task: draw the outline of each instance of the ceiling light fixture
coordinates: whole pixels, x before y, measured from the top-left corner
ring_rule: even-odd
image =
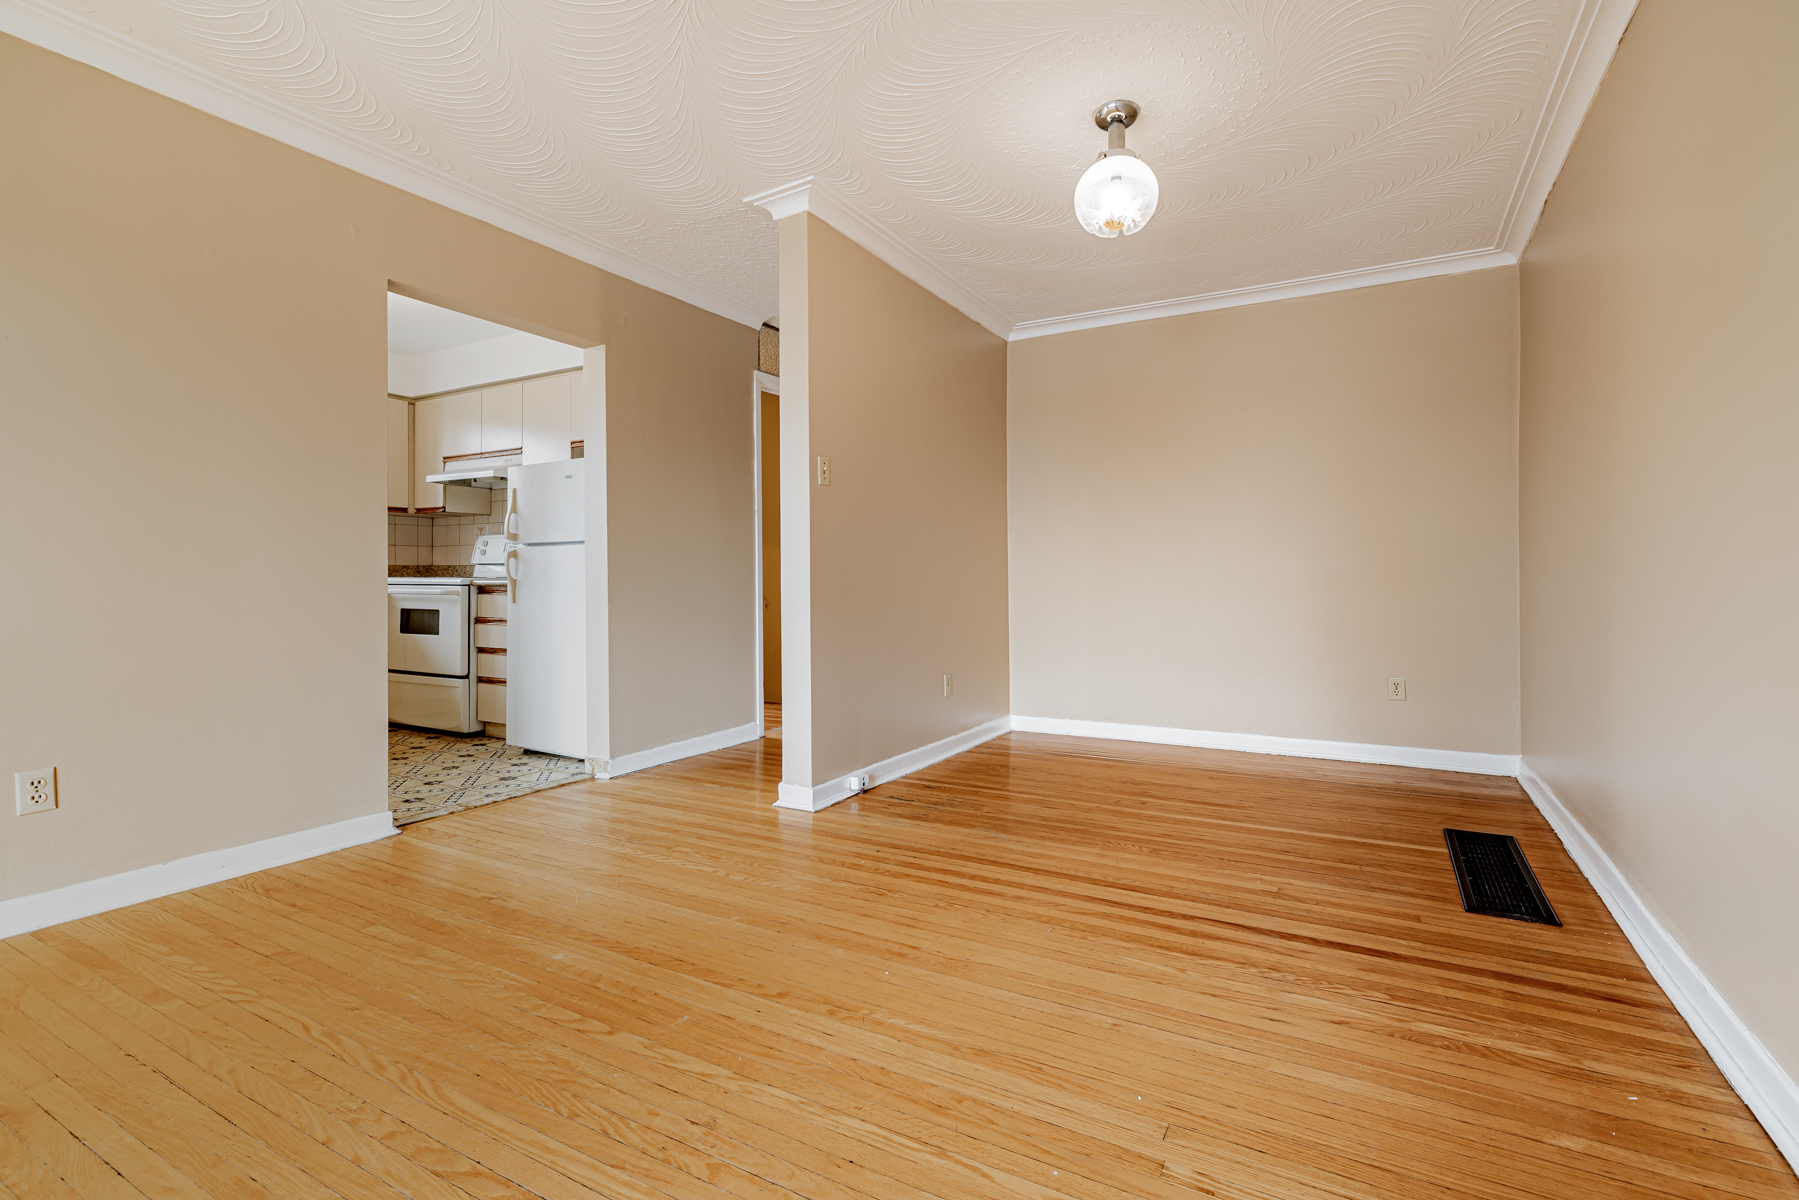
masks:
[[[1075,214],[1083,227],[1095,235],[1108,238],[1131,234],[1141,229],[1155,212],[1160,190],[1154,173],[1135,152],[1125,148],[1125,129],[1132,125],[1140,113],[1139,105],[1127,99],[1108,102],[1094,111],[1094,122],[1107,133],[1108,147],[1078,181],[1074,196]]]

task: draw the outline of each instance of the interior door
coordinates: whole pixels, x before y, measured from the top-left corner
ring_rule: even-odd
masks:
[[[468,675],[467,588],[455,587],[389,587],[388,670],[451,676]]]

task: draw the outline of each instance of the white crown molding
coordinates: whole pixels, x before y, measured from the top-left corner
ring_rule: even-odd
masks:
[[[809,176],[744,198],[742,203],[766,209],[776,221],[809,211],[810,191],[815,176]]]
[[[857,214],[816,181],[816,177],[810,176],[745,198],[744,203],[766,209],[777,220],[809,211],[878,259],[1004,340],[1011,336],[1012,322],[931,262],[911,251],[900,239]]]
[[[808,812],[819,811],[865,790],[924,768],[965,751],[1010,731],[1013,718],[1004,715],[973,728],[871,765],[823,784],[810,787],[782,782],[778,786],[775,807]],[[855,775],[867,776],[867,783],[860,788],[849,781]]]
[[[385,811],[230,848],[204,853],[0,902],[0,938],[12,936],[396,835],[390,813]]]
[[[1520,783],[1545,817],[1656,980],[1727,1079],[1792,1166],[1799,1171],[1799,1086],[1729,1005],[1669,931],[1656,918],[1596,840],[1567,809],[1544,780],[1525,761],[1519,772]]]
[[[47,0],[0,0],[0,30],[226,121],[486,223],[741,324],[759,328],[764,314],[712,289],[674,275],[626,252],[599,248],[579,236],[529,215],[512,203],[471,184],[429,171],[382,147],[350,137],[334,127],[275,106],[252,91],[202,71],[166,53],[97,24],[84,21]]]
[[[1485,775],[1516,776],[1520,760],[1516,755],[1344,742],[1082,720],[1013,715],[1012,728],[1017,731],[1138,742],[1451,771]]]
[[[764,735],[761,718],[751,723],[612,758],[590,760],[590,767],[597,779],[612,779],[627,774],[755,740]]]
[[[1321,275],[1299,280],[1235,289],[1161,301],[1022,322],[1012,328],[1008,340],[1014,341],[1049,335],[1327,293],[1511,265],[1517,262],[1517,256],[1502,250],[1489,249],[1416,260],[1385,266]]]
[[[1570,152],[1638,4],[1638,0],[1587,0],[1538,126],[1496,240],[1496,246],[1521,259],[1549,195]]]

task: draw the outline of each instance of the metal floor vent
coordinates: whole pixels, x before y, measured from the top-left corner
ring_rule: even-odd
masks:
[[[1445,836],[1464,908],[1467,912],[1556,926],[1561,925],[1514,836],[1445,828]]]

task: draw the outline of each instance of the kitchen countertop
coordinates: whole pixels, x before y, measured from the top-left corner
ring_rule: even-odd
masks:
[[[452,577],[465,578],[470,575],[471,564],[441,565],[395,565],[389,564],[388,578],[447,578]]]
[[[465,564],[460,567],[444,567],[424,568],[434,573],[428,575],[415,573],[421,568],[390,567],[388,585],[465,585],[476,584],[503,587],[506,581],[504,574],[493,574],[474,576],[468,574],[469,566]]]

